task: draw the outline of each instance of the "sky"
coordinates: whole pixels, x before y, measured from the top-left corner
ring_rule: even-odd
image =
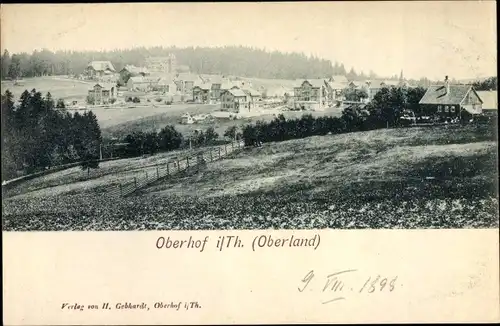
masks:
[[[240,45],[286,52],[301,52],[344,64],[347,70],[351,68],[367,73],[371,70],[380,75],[387,76],[398,75],[402,69],[406,78],[426,77],[435,80],[442,80],[446,74],[455,79],[474,78],[496,75],[497,68],[496,42],[496,8],[494,0],[482,1],[404,1],[392,2],[384,1],[264,3],[143,3],[99,4],[13,4],[1,6],[1,49],[8,49],[10,53],[31,52],[36,49],[63,50],[107,50],[145,46],[211,46]]]

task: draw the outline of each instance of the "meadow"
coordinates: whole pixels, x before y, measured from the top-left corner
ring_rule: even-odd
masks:
[[[375,228],[481,228],[498,227],[497,154],[492,134],[477,126],[440,126],[430,127],[390,129],[313,137],[276,143],[268,143],[258,148],[247,148],[224,159],[160,181],[128,197],[122,198],[110,197],[98,190],[104,179],[97,176],[83,189],[60,193],[54,192],[49,187],[60,180],[64,185],[72,182],[63,171],[50,176],[52,181],[38,181],[36,191],[22,185],[18,195],[5,199],[3,207],[4,230],[127,230],[216,229],[296,229],[327,228],[350,229]],[[132,163],[113,161],[115,165],[129,165]],[[132,166],[130,171],[124,170],[121,174],[135,173]],[[138,158],[137,167],[142,164]]]
[[[87,95],[88,89],[94,85],[90,82],[59,77],[46,76],[48,77],[41,77],[29,78],[23,79],[22,85],[16,85],[11,81],[2,81],[1,83],[2,93],[9,89],[13,94],[15,99],[18,99],[25,90],[31,91],[33,88],[40,92],[41,92],[44,97],[49,91],[55,100],[59,99],[68,100],[77,100],[79,103],[84,101]]]

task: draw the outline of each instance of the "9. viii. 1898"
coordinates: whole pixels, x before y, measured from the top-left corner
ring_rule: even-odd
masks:
[[[323,293],[330,293],[334,295],[332,298],[322,302],[324,304],[345,299],[345,295],[349,293],[355,293],[359,294],[366,293],[372,294],[378,292],[392,292],[398,287],[398,276],[387,277],[382,275],[370,276],[363,279],[363,282],[358,282],[359,278],[349,277],[356,275],[357,270],[352,269],[348,270],[344,270],[329,274],[325,277],[313,282],[313,280],[318,279],[314,271],[312,270],[305,275],[301,280],[298,290],[299,292],[310,291],[317,291]]]

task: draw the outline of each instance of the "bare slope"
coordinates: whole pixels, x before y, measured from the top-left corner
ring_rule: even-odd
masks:
[[[203,170],[185,174],[149,187],[136,196],[111,201],[102,195],[98,196],[89,192],[59,196],[35,197],[27,195],[6,200],[4,204],[4,229],[80,229],[93,230],[116,229],[203,229],[306,228],[439,228],[492,227],[498,225],[496,188],[496,146],[483,130],[475,128],[438,127],[433,128],[394,129],[326,136],[266,144],[261,148],[251,148],[222,161],[209,165]]]

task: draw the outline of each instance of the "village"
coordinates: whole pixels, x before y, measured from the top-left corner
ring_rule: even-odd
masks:
[[[302,79],[267,85],[253,83],[251,79],[235,76],[197,74],[189,72],[189,67],[178,64],[174,54],[163,57],[147,57],[144,68],[126,64],[120,71],[116,71],[111,61],[91,61],[84,73],[74,77],[92,83],[84,103],[69,100],[68,109],[85,110],[102,107],[107,108],[131,108],[164,107],[167,112],[170,105],[179,103],[205,105],[215,105],[215,109],[207,114],[192,114],[188,110],[179,117],[179,123],[186,124],[207,123],[216,119],[236,119],[271,114],[276,115],[284,111],[340,112],[351,105],[363,106],[372,101],[377,92],[386,87],[414,88],[419,86],[410,84],[403,76],[402,71],[399,80],[350,80],[344,75],[332,76],[328,78]],[[495,112],[496,108],[496,91],[477,91],[469,84],[452,84],[446,75],[441,83],[429,87],[419,103],[429,115],[416,118],[415,113],[404,115],[402,119],[425,121],[432,119],[444,122],[457,122],[463,110],[473,116],[482,114],[483,110]]]

